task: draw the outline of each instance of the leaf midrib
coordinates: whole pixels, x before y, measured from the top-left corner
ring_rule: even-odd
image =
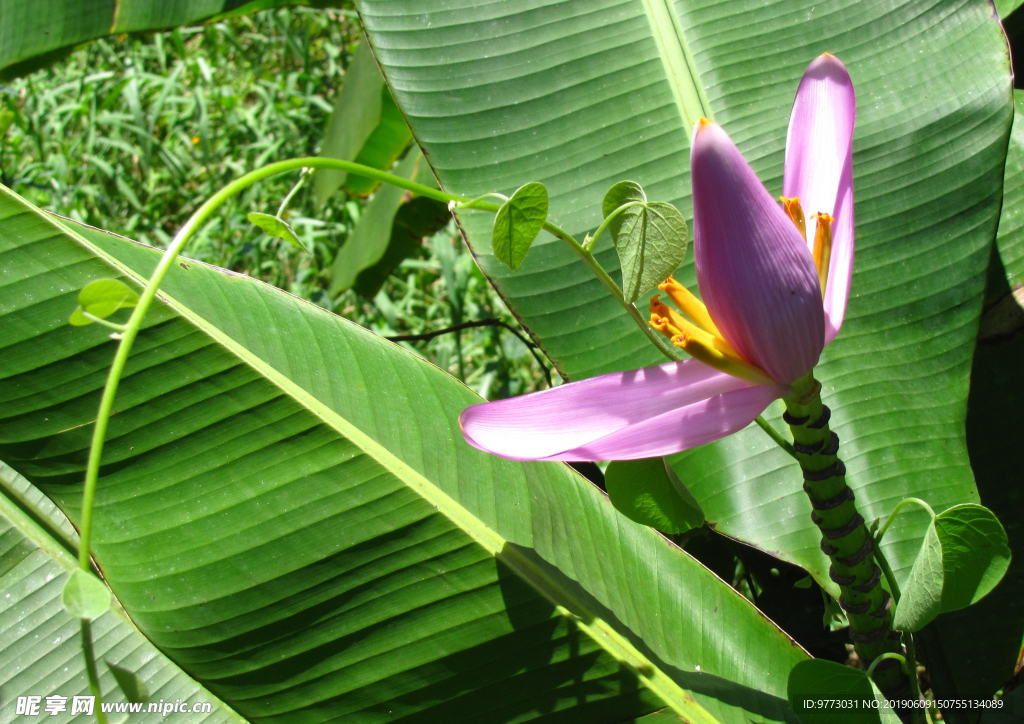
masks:
[[[689,131],[701,117],[711,118],[711,109],[686,40],[684,32],[670,0],[641,0],[651,28],[652,36],[657,46],[666,74],[666,80],[671,88],[678,109],[683,122],[686,145],[689,146]]]
[[[542,569],[438,487],[359,428],[177,299],[162,291],[158,293],[159,299],[282,391],[325,424],[347,439],[422,497],[476,542],[554,605],[559,614],[572,620],[600,646],[634,672],[638,679],[676,712],[694,724],[720,724],[685,690],[611,625],[588,607],[585,602],[557,582]],[[132,269],[50,215],[46,214],[42,217],[60,234],[64,234],[141,286],[148,281]],[[27,205],[25,201],[11,191],[4,189],[18,204]]]

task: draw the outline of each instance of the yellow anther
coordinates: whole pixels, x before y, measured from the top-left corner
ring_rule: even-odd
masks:
[[[832,244],[831,225],[834,219],[829,214],[819,213],[811,217],[817,220],[814,244],[812,255],[817,268],[821,292],[824,298],[828,277]]]
[[[772,380],[763,372],[756,367],[729,355],[697,336],[684,333],[673,337],[671,341],[676,346],[680,347],[691,356],[713,368],[739,378],[758,384],[771,384]]]
[[[650,307],[651,315],[650,325],[674,342],[676,338],[685,338],[695,340],[699,343],[737,362],[746,364],[742,357],[737,353],[731,345],[720,336],[712,334],[700,328],[695,324],[659,301],[657,294],[651,301]]]
[[[666,336],[671,336],[683,333],[701,333],[706,335],[710,334],[699,327],[694,323],[666,305],[659,301],[660,294],[651,299],[650,310],[652,317],[656,316],[666,320]]]
[[[780,197],[785,212],[792,221],[802,236],[806,241],[806,226],[804,213],[800,201],[800,197]]]
[[[679,309],[701,328],[713,335],[721,337],[720,332],[712,320],[703,302],[694,295],[682,284],[675,280],[672,275],[658,286],[659,290],[666,292]]]
[[[660,301],[660,295],[655,295],[650,302],[650,326],[670,339],[673,345],[680,347],[691,356],[720,371],[759,384],[767,384],[773,382],[763,371],[743,359],[721,335],[708,314],[705,306],[700,301],[673,278],[670,278],[658,287],[667,292],[672,299],[691,319],[686,318]],[[704,328],[690,319],[703,322],[709,328]]]

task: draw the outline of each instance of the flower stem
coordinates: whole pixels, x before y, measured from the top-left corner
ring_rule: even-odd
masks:
[[[922,504],[931,512],[932,508],[915,497],[903,501],[895,509],[884,527],[874,537],[875,559],[887,581],[894,600],[898,605],[901,596],[901,592],[895,576],[879,544],[884,530],[892,520],[901,507],[906,503],[916,501]],[[906,652],[907,673],[910,681],[911,698],[916,701],[920,699],[921,693],[916,669],[917,665],[916,649],[913,634],[909,631],[903,631],[902,637]],[[921,710],[915,707],[913,715],[913,724],[919,724],[921,717]]]
[[[279,219],[283,218],[284,213],[295,195],[301,188],[310,175],[313,173],[314,169],[309,167],[303,169],[297,181],[289,191],[280,204],[276,214]]]
[[[829,429],[830,410],[821,401],[820,384],[809,374],[793,384],[794,395],[783,399],[787,409],[784,418],[789,425],[795,441],[794,448],[803,473],[805,490],[814,509],[812,519],[822,532],[821,550],[832,560],[829,576],[842,590],[839,603],[846,612],[850,623],[850,635],[860,659],[868,665],[884,653],[904,654],[898,633],[892,630],[891,597],[880,585],[882,570],[876,563],[873,539],[856,508],[853,491],[846,483],[844,463],[838,458],[839,437]],[[892,693],[906,686],[906,679],[900,666],[883,661],[873,669],[873,679],[883,693]]]
[[[762,417],[762,416],[758,416],[754,421],[775,443],[791,456],[795,459],[799,460],[797,453],[791,444],[769,423]]]
[[[95,661],[90,620],[84,618],[80,620],[83,652],[86,662],[86,671],[91,693],[94,697],[94,712],[99,724],[107,724],[107,719],[102,709],[101,692],[98,673]]]
[[[915,504],[921,507],[927,511],[934,522],[935,516],[934,511],[929,504],[922,499],[911,497],[903,500],[895,507],[886,520],[881,526],[875,536],[876,543],[880,541],[883,536],[900,511],[908,504]]]

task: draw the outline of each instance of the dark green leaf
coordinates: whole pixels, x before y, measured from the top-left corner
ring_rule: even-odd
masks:
[[[941,600],[943,612],[952,611],[971,605],[985,596],[1001,581],[1009,566],[1011,555],[1004,528],[991,511],[981,505],[965,504],[948,509],[936,517],[935,525],[942,548],[944,579]]]
[[[106,586],[94,575],[78,568],[70,576],[64,586],[62,596],[62,602],[66,611],[72,616],[79,618],[92,619],[97,618],[110,609],[111,601],[111,595]]]
[[[250,222],[257,226],[270,236],[276,238],[284,240],[305,251],[309,251],[292,229],[283,219],[269,214],[258,212],[251,212],[246,216]]]
[[[667,534],[678,534],[703,525],[704,516],[700,506],[662,458],[611,462],[605,472],[605,483],[610,500],[617,510],[632,520]]]
[[[405,259],[414,255],[420,250],[424,238],[430,237],[442,229],[450,222],[452,217],[446,204],[426,197],[415,197],[400,206],[395,216],[388,245],[380,260],[360,272],[353,284],[353,289],[362,296],[369,298],[374,297],[394,270]]]
[[[74,326],[85,326],[93,323],[92,319],[84,316],[83,311],[97,317],[103,319],[109,316],[119,309],[134,307],[138,300],[137,294],[130,288],[122,282],[112,279],[101,279],[89,283],[81,291],[78,296],[78,307],[71,315],[69,323]]]
[[[610,188],[604,199],[602,209],[605,219],[622,206],[629,203],[637,203],[618,214],[609,225],[619,257],[623,280],[623,293],[627,302],[633,302],[669,277],[685,258],[688,240],[687,225],[679,211],[670,204],[659,202],[649,203],[639,183],[624,180]]]
[[[546,187],[541,183],[531,182],[520,187],[501,207],[495,216],[492,233],[492,245],[496,257],[514,271],[522,264],[530,248],[546,221],[548,212],[548,196]]]
[[[330,292],[336,294],[351,288],[361,271],[379,263],[387,251],[393,234],[396,215],[408,192],[399,187],[384,183],[377,191],[364,210],[355,227],[339,251],[332,266]],[[392,173],[403,178],[410,179],[416,175],[422,156],[418,149],[414,148],[398,164]]]
[[[886,704],[885,698],[863,670],[820,659],[815,659],[798,663],[790,672],[787,690],[790,704],[802,724],[900,724],[899,718]]]

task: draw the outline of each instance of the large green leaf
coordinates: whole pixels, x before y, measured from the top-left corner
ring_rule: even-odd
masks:
[[[328,7],[340,4],[340,0],[177,0],[171,2],[154,2],[150,0],[2,0],[0,4],[3,20],[0,24],[0,79],[10,79],[47,65],[65,56],[78,45],[111,34],[164,29],[208,20],[227,14],[237,14],[270,8],[297,5]]]
[[[1017,292],[1019,306],[1024,306],[1024,300],[1019,293],[1024,286],[1024,122],[1014,122],[1007,153],[1004,180],[1003,200],[996,243],[998,255],[995,278],[990,280],[987,302],[1001,301],[996,296],[1002,297],[1005,291]],[[1015,120],[1024,116],[1024,91],[1014,90]]]
[[[53,504],[10,468],[0,462],[0,651],[0,722],[5,723],[25,719],[16,715],[17,696],[40,696],[57,695],[68,697],[67,711],[45,719],[60,724],[79,718],[70,715],[72,697],[90,695],[81,651],[78,619],[71,618],[61,605],[61,593],[69,572],[77,569],[77,560],[70,550],[78,542],[73,529]],[[207,723],[244,721],[184,673],[142,636],[118,608],[92,622],[103,701],[120,703],[126,700],[105,662],[133,671],[146,682],[150,701],[180,701],[211,704],[211,713],[193,715],[193,721]],[[162,717],[154,714],[136,720],[155,721]]]
[[[1006,160],[1003,199],[995,252],[991,259],[984,311],[974,358],[966,428],[968,448],[982,502],[996,514],[1006,529],[1013,557],[1007,575],[989,596],[966,610],[941,615],[937,633],[927,641],[955,667],[948,673],[960,696],[969,699],[987,698],[1011,679],[1019,659],[1024,635],[1024,520],[1020,514],[1024,503],[1024,486],[1019,485],[1020,471],[1019,457],[1012,453],[1024,438],[1024,366],[1024,150],[1024,93],[1014,91],[1016,113]]]
[[[540,0],[515,4],[457,0],[363,0],[358,3],[370,40],[400,106],[445,188],[472,196],[488,191],[506,192],[528,179],[544,182],[551,193],[551,217],[579,239],[599,224],[602,193],[614,182],[633,178],[651,197],[670,201],[689,214],[688,138],[697,116],[713,116],[729,132],[773,193],[781,192],[782,159],[790,104],[804,67],[820,52],[830,51],[845,61],[857,90],[859,117],[853,146],[858,227],[857,259],[846,325],[817,368],[859,506],[866,518],[878,518],[908,494],[925,498],[938,510],[977,499],[963,433],[969,374],[989,248],[997,223],[1005,146],[1011,120],[1010,73],[1006,43],[990,5],[981,2],[762,0],[671,2],[667,0]],[[543,234],[520,270],[507,273],[489,254],[485,214],[467,218],[467,233],[483,268],[564,375],[571,379],[663,361],[566,246]],[[833,590],[795,463],[753,427],[731,438],[674,458],[675,468],[717,529],[803,566]],[[908,515],[886,536],[885,549],[899,577],[905,577],[919,545],[925,519]],[[596,251],[606,269],[617,265],[609,242]],[[695,289],[693,266],[687,262],[676,275]],[[772,408],[770,418],[779,426],[781,409]]]
[[[456,424],[459,411],[481,399],[445,373],[364,329],[245,276],[183,260],[167,276],[128,362],[110,425],[95,510],[94,552],[107,582],[143,632],[185,670],[251,721],[557,721],[624,722],[671,705],[693,722],[781,721],[791,717],[785,698],[786,674],[805,654],[738,594],[657,533],[619,517],[600,491],[562,464],[519,464],[482,453],[465,444]],[[76,519],[93,415],[115,344],[99,326],[71,327],[65,321],[80,288],[94,278],[115,277],[136,288],[156,263],[159,251],[45,215],[6,191],[0,204],[0,455]]]

